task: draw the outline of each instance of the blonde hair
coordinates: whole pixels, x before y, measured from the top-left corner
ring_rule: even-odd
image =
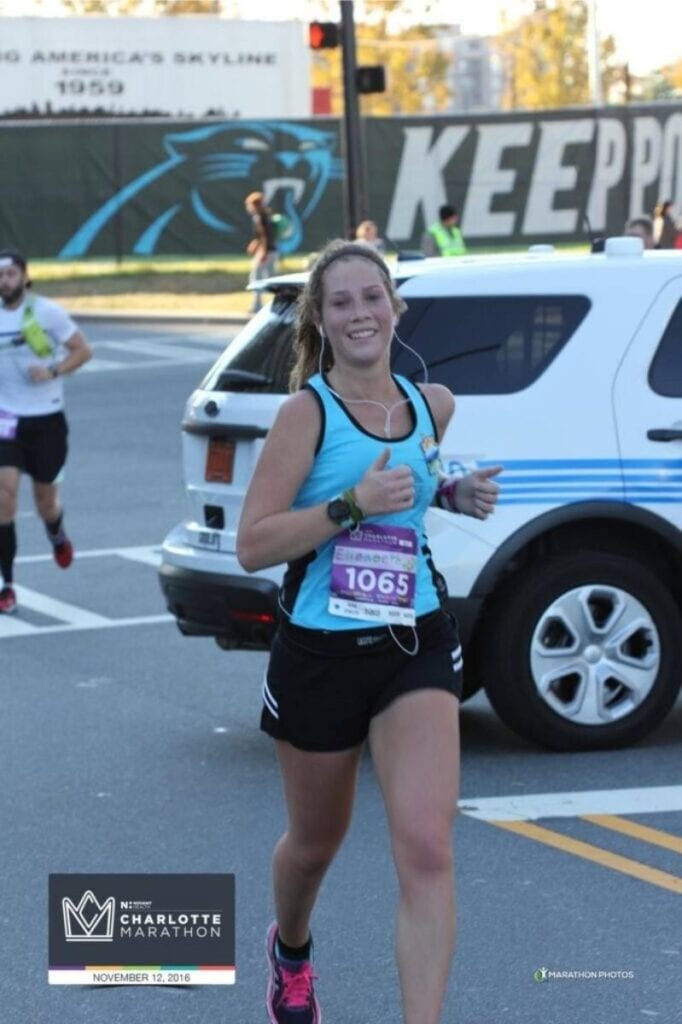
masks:
[[[342,239],[335,239],[328,243],[316,260],[310,272],[308,281],[299,298],[293,347],[294,363],[290,377],[290,391],[294,392],[302,388],[319,369],[321,340],[318,324],[321,319],[324,274],[331,264],[337,261],[360,258],[373,264],[378,268],[395,314],[399,315],[407,308],[405,302],[397,293],[387,265],[377,251],[360,242],[348,242]],[[333,353],[328,343],[323,349],[322,370],[327,371],[333,367]]]

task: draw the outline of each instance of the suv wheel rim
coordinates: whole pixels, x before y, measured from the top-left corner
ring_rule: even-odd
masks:
[[[650,613],[632,594],[613,586],[601,584],[583,586],[563,593],[543,613],[533,633],[530,650],[531,673],[538,695],[556,713],[573,724],[583,726],[603,726],[631,714],[645,701],[655,682],[660,664],[660,643],[657,629]]]

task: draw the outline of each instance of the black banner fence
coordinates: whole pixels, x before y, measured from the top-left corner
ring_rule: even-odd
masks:
[[[292,235],[281,244],[285,252],[313,250],[344,230],[342,137],[338,120],[317,118],[304,121],[196,121],[0,122],[0,246],[17,246],[33,257],[85,258],[243,253],[251,233],[243,198],[252,190],[263,189],[272,208],[289,216]],[[401,248],[418,248],[423,231],[436,219],[439,205],[449,201],[459,209],[464,237],[473,246],[585,241],[588,221],[594,234],[618,234],[630,217],[651,213],[659,198],[671,199],[682,207],[682,104],[662,104],[430,118],[375,118],[362,121],[368,176],[369,211],[382,235]]]

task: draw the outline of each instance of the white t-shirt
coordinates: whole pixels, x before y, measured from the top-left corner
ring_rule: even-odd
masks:
[[[64,405],[62,378],[58,378],[34,383],[29,376],[29,367],[36,365],[50,366],[64,358],[64,343],[79,329],[66,312],[49,299],[37,295],[31,296],[35,318],[54,344],[54,351],[49,357],[42,358],[34,353],[22,337],[23,316],[26,299],[16,308],[10,310],[0,305],[0,411],[20,416],[44,415],[61,410]]]

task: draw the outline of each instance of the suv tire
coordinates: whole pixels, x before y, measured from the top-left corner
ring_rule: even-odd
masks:
[[[522,576],[513,577],[497,595],[486,614],[487,626],[481,653],[486,692],[497,714],[516,734],[553,750],[584,750],[622,747],[642,739],[662,720],[674,704],[682,682],[682,618],[673,597],[649,566],[617,552],[565,551],[526,567]]]

